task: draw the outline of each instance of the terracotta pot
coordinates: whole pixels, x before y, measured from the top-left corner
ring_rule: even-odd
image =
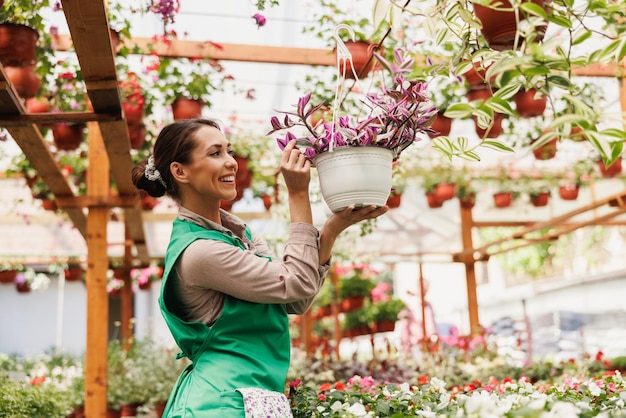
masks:
[[[480,64],[475,63],[468,71],[463,74],[463,76],[467,84],[468,90],[479,90],[488,89],[486,77],[486,68],[480,68]]]
[[[452,199],[456,194],[456,184],[452,183],[440,183],[435,186],[435,194],[438,200],[442,201],[446,201]]]
[[[460,207],[468,209],[474,208],[476,200],[476,195],[475,193],[471,193],[463,197],[459,197],[459,199]]]
[[[221,200],[220,203],[220,208],[230,212],[232,210],[232,206],[233,206],[235,202],[234,200],[230,201],[226,200]]]
[[[146,134],[146,125],[141,122],[133,122],[127,121],[128,132],[130,141],[130,147],[133,149],[141,149],[145,142]]]
[[[115,409],[109,408],[107,410],[106,417],[109,418],[120,418],[121,416],[121,412],[119,409]]]
[[[18,293],[27,293],[31,291],[31,287],[29,283],[25,282],[21,282],[23,283],[15,283],[16,289]]]
[[[559,197],[563,200],[575,200],[578,198],[579,190],[579,186],[574,184],[563,184],[565,185],[560,185],[559,190]]]
[[[558,139],[559,138],[555,137],[541,146],[536,148],[532,150],[534,155],[537,160],[547,160],[552,159],[556,156]]]
[[[395,330],[395,321],[387,320],[381,320],[374,323],[373,332],[390,332]]]
[[[346,296],[341,302],[341,308],[342,312],[350,312],[360,308],[364,305],[365,297],[363,296]]]
[[[249,158],[234,156],[235,160],[237,161],[238,167],[235,180],[236,184],[241,187],[245,189],[251,187],[252,177],[252,173],[249,169]]]
[[[146,193],[145,191],[141,190],[140,193],[140,206],[143,211],[151,211],[155,207],[157,206],[159,202],[158,198],[153,197]]]
[[[588,140],[587,136],[583,133],[583,128],[579,126],[574,126],[571,128],[570,135],[570,139],[577,142],[587,141]]]
[[[76,150],[84,140],[84,134],[85,124],[79,124],[57,123],[52,128],[53,140],[58,150]]]
[[[268,194],[263,194],[265,195],[261,196],[265,209],[268,210],[271,208],[273,202],[272,201],[272,196]]]
[[[46,199],[42,199],[41,202],[42,208],[45,210],[51,211],[55,211],[59,209],[56,200]]]
[[[399,193],[392,192],[389,196],[386,203],[389,208],[397,208],[399,207],[401,203],[402,195],[403,194]]]
[[[31,97],[26,100],[26,108],[28,113],[47,113],[51,111],[52,107],[51,103],[48,99],[39,97]]]
[[[603,177],[608,178],[613,177],[621,173],[622,169],[622,157],[620,156],[614,163],[607,167],[605,165],[603,161],[599,160],[597,164],[601,174]]]
[[[157,418],[161,418],[163,415],[165,408],[167,404],[167,401],[161,401],[156,403],[154,408],[154,412]]]
[[[18,272],[17,270],[3,270],[1,271],[0,272],[0,283],[14,283],[17,276]]]
[[[446,136],[450,134],[452,123],[452,119],[443,115],[443,112],[438,113],[430,127],[430,128],[438,133],[434,134],[428,134],[430,138],[434,138],[440,136]]]
[[[469,102],[479,101],[483,102],[487,100],[492,97],[492,93],[489,89],[485,87],[486,88],[472,89],[468,90],[466,93],[466,98],[467,98]]]
[[[438,199],[436,195],[436,193],[432,192],[425,194],[427,199],[427,203],[430,208],[437,208],[442,207],[444,202]]]
[[[202,116],[202,112],[205,106],[204,102],[200,100],[190,99],[182,97],[178,97],[172,104],[172,111],[174,120],[179,121],[177,120],[193,119],[198,118]]]
[[[547,206],[549,199],[550,194],[547,192],[541,192],[537,194],[531,194],[530,196],[530,200],[533,206],[538,207],[540,207]]]
[[[23,98],[31,98],[37,95],[41,86],[41,80],[34,72],[35,67],[32,65],[28,66],[17,67],[7,66],[4,69],[8,79],[10,80],[18,94]]]
[[[358,336],[371,334],[371,331],[367,325],[361,325],[359,326],[358,326],[346,329],[343,330],[343,336],[347,338],[350,338]]]
[[[503,208],[507,207],[511,205],[513,200],[513,197],[511,192],[498,192],[493,194],[494,205],[499,208]]]
[[[68,281],[78,281],[82,279],[83,273],[82,267],[79,265],[70,265],[64,272],[65,280]]]
[[[494,119],[491,126],[485,129],[481,128],[476,122],[476,120],[474,117],[475,125],[475,131],[477,135],[481,138],[496,138],[502,134],[503,130],[502,123],[504,119],[504,115],[499,113],[494,113]]]
[[[12,66],[16,67],[25,66],[31,66],[36,64],[36,47],[39,36],[37,31],[27,26],[17,24],[5,23],[0,23],[0,62],[6,67]]]
[[[515,44],[515,38],[517,30],[517,24],[515,12],[512,10],[503,10],[513,8],[508,0],[492,0],[492,4],[499,10],[473,3],[473,7],[475,15],[480,21],[482,25],[481,33],[491,48],[495,50],[506,50],[516,48],[520,46],[523,39],[518,39],[518,44]],[[547,25],[547,21],[546,24],[536,28],[536,39],[531,40],[534,42],[542,42]],[[532,0],[532,2],[544,8],[544,0]],[[520,8],[519,15],[519,19],[524,19],[524,13]]]
[[[352,67],[351,65],[344,60],[339,61],[339,74],[345,74],[345,79],[355,79],[353,72],[353,67],[355,72],[359,79],[367,77],[374,65],[373,53],[376,45],[362,41],[346,41],[345,44],[352,56]]]
[[[547,96],[537,92],[535,89],[530,89],[523,91],[519,91],[515,94],[514,99],[516,110],[520,117],[526,118],[535,117],[543,115],[547,105]]]

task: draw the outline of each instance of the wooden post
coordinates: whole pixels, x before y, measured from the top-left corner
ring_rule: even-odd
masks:
[[[422,327],[422,349],[424,352],[429,351],[429,344],[427,335],[426,318],[426,303],[425,296],[426,294],[425,283],[423,275],[423,265],[421,259],[419,262],[419,276],[420,298],[421,311]]]
[[[465,267],[467,295],[469,316],[470,332],[470,336],[474,336],[479,335],[482,331],[479,320],[476,288],[475,265],[474,254],[464,254],[462,261]],[[461,222],[462,242],[464,251],[472,250],[473,246],[472,234],[473,222],[471,208],[460,207]]]
[[[129,229],[127,225],[125,225],[125,247],[123,275],[122,279],[124,283],[121,289],[121,336],[123,345],[125,349],[130,349],[129,345],[133,334],[133,322],[134,315],[131,270],[131,262],[133,257],[132,252],[132,239],[129,233]]]
[[[107,230],[108,206],[91,206],[87,216],[87,270],[86,277],[87,299],[87,338],[85,362],[85,415],[91,418],[105,418],[107,414],[107,392],[108,324],[109,312],[107,286],[108,257],[107,250]],[[109,195],[109,160],[104,145],[98,122],[89,122],[88,126],[89,156],[89,174],[87,180],[87,188],[89,196],[105,197]]]

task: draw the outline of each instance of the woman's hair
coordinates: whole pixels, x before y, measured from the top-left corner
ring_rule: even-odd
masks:
[[[159,134],[155,142],[152,155],[149,160],[144,160],[135,165],[132,171],[132,181],[137,189],[146,191],[150,196],[161,197],[166,193],[175,200],[179,200],[179,193],[177,185],[170,172],[171,163],[176,162],[187,165],[190,161],[190,156],[196,145],[195,134],[202,126],[211,126],[221,131],[220,125],[216,120],[206,119],[189,119],[172,123],[164,127]],[[147,165],[149,170],[146,176]]]

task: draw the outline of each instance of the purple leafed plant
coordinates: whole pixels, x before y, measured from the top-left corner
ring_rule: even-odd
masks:
[[[434,133],[430,126],[439,110],[429,101],[426,82],[405,79],[404,73],[409,72],[413,64],[413,59],[401,50],[395,50],[394,63],[387,62],[382,56],[375,54],[377,59],[392,74],[392,80],[389,86],[381,84],[379,91],[366,94],[362,102],[368,114],[364,119],[356,121],[349,115],[338,117],[334,123],[317,123],[314,127],[310,121],[312,115],[328,104],[324,103],[314,104],[310,103],[311,93],[300,98],[295,112],[281,111],[284,116],[282,120],[277,116],[271,116],[272,128],[267,135],[286,130],[285,136],[276,140],[281,151],[290,141],[295,139],[300,147],[306,148],[304,153],[311,161],[319,154],[337,148],[352,146],[375,146],[390,149],[394,154],[394,159],[398,158],[403,150],[421,139],[418,133]],[[301,132],[295,134],[296,128]]]

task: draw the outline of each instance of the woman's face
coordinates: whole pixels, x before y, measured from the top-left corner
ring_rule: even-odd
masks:
[[[216,200],[233,200],[236,196],[235,178],[238,166],[232,155],[232,147],[220,130],[210,126],[203,126],[196,131],[194,138],[196,145],[191,155],[191,162],[184,165],[187,182],[192,190],[203,198],[208,198]]]

